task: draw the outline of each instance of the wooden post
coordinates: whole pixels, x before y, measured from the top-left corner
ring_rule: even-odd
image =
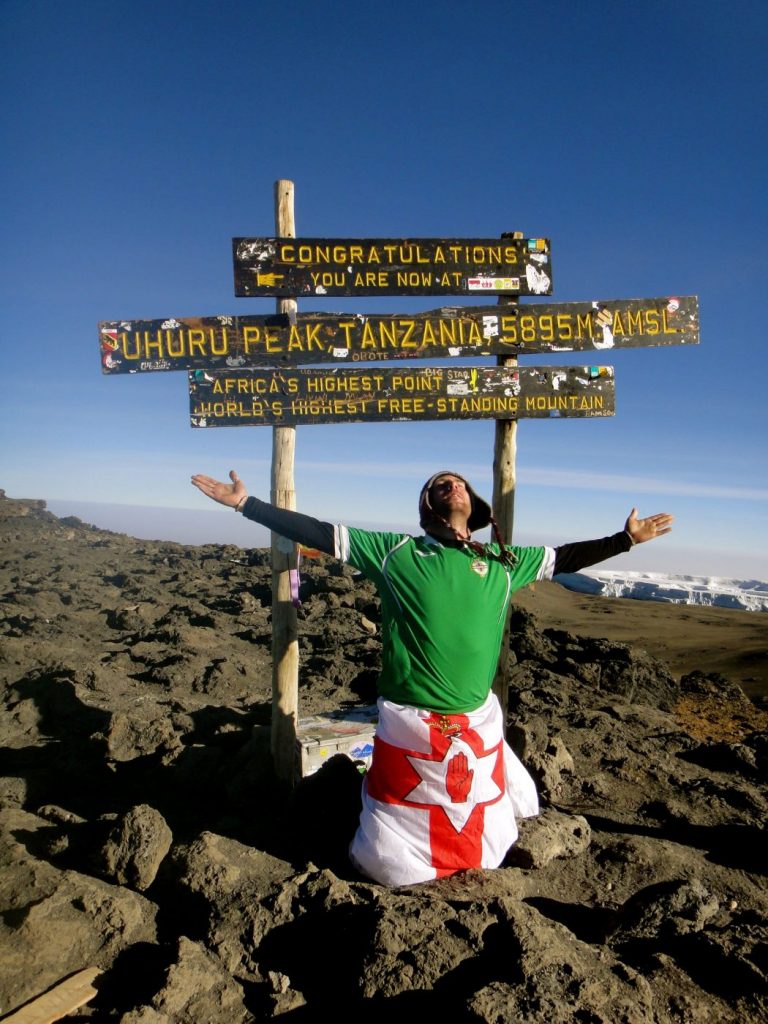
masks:
[[[277,777],[290,785],[294,782],[298,702],[298,668],[299,662],[297,612],[292,602],[290,570],[296,567],[295,545],[272,532],[271,541],[272,581],[272,702],[271,749]],[[294,510],[296,505],[294,476],[295,427],[274,427],[273,434],[270,501],[276,506]],[[294,183],[287,180],[277,180],[274,187],[276,237],[296,237],[294,210]],[[277,313],[295,315],[297,308],[296,299],[277,299]]]
[[[516,478],[517,420],[496,420],[494,448],[492,505],[497,522],[505,543],[511,544],[513,537]],[[507,618],[493,689],[500,702],[506,731],[508,704],[509,670],[509,622]],[[497,365],[513,367],[519,364],[516,356],[497,356]],[[499,297],[499,304],[517,304],[517,297]],[[519,239],[524,237],[521,231],[501,236]]]

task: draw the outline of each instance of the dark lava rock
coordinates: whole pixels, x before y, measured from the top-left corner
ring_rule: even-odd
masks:
[[[626,645],[539,627],[525,611],[512,613],[509,739],[539,785],[543,813],[520,823],[520,839],[499,871],[474,871],[397,891],[360,879],[345,857],[360,800],[361,775],[342,757],[288,794],[273,776],[269,754],[271,599],[269,559],[265,551],[141,541],[47,513],[43,502],[0,498],[0,623],[3,682],[0,728],[0,939],[6,952],[0,981],[0,1012],[6,1013],[64,977],[91,965],[102,968],[97,995],[75,1018],[141,1024],[257,1021],[283,1015],[298,1022],[352,1016],[371,1021],[429,1015],[453,1021],[572,1024],[731,1024],[768,1020],[768,927],[766,917],[768,735],[753,704],[727,679],[698,672],[676,681],[664,665]],[[328,559],[302,568],[300,629],[302,715],[371,702],[380,655],[380,608],[371,585]]]
[[[163,860],[171,847],[172,834],[161,814],[149,805],[140,805],[130,810],[112,832],[102,851],[105,873],[119,884],[127,885],[142,892],[150,887]]]

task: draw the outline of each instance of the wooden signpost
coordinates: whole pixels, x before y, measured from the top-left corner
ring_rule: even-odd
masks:
[[[521,417],[610,416],[614,411],[614,369],[603,366],[518,367],[517,356],[545,352],[603,353],[615,348],[696,344],[699,340],[698,302],[691,296],[517,305],[518,297],[552,294],[550,240],[509,234],[497,239],[296,239],[292,181],[275,182],[275,237],[232,239],[236,296],[274,296],[278,300],[275,315],[172,317],[160,320],[103,321],[98,325],[101,362],[105,375],[189,370],[190,420],[192,427],[273,425],[271,502],[280,507],[295,508],[294,474],[295,424],[377,421],[495,418],[494,507],[507,540],[511,541],[515,470],[515,427]],[[292,782],[296,739],[298,678],[297,624],[290,568],[296,566],[295,545],[273,534],[273,687],[272,750],[279,778]],[[416,314],[297,313],[298,296],[461,295],[500,301],[496,306],[447,306]],[[380,361],[496,356],[496,366],[374,366]],[[505,688],[494,685],[506,711]]]
[[[292,574],[297,573],[298,563],[295,544],[273,532],[271,537],[272,591],[272,687],[271,752],[277,777],[290,785],[294,782],[298,716],[298,680],[299,658],[297,610],[294,600]],[[277,507],[294,510],[296,506],[294,471],[296,435],[294,427],[280,425],[273,428],[270,502]],[[278,180],[274,186],[274,211],[276,232],[284,238],[295,237],[294,186],[292,181]],[[276,312],[292,321],[296,316],[297,304],[294,298],[277,298]]]
[[[549,240],[540,238],[521,239],[301,239],[273,238],[234,238],[233,245],[236,295],[242,297],[283,296],[458,295],[528,295],[551,294],[552,284]]]
[[[114,374],[190,369],[236,369],[241,367],[377,361],[397,359],[505,356],[551,352],[604,352],[616,348],[695,344],[699,341],[698,303],[692,296],[658,298],[475,307],[445,307],[418,314],[330,314],[317,312],[297,315],[182,317],[170,317],[159,320],[106,321],[99,324],[103,373]]]

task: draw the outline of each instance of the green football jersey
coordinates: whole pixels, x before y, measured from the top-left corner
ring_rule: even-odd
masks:
[[[476,709],[486,700],[495,674],[508,606],[513,592],[541,577],[550,576],[555,552],[545,547],[511,547],[517,561],[512,569],[491,555],[480,555],[469,548],[443,545],[433,537],[374,532],[337,526],[337,555],[374,582],[382,603],[382,670],[379,682],[380,695],[394,702],[442,713],[465,713]],[[496,544],[487,547],[497,555],[500,550]]]

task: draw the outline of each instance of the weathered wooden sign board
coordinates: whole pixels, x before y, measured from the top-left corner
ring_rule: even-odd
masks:
[[[518,239],[353,239],[279,238],[233,238],[235,294],[242,297],[267,296],[304,296],[433,295],[438,294],[527,295],[552,294],[552,276],[549,240],[540,238]]]
[[[516,355],[529,353],[604,350],[613,348],[699,343],[699,316],[696,296],[506,306],[448,307],[411,315],[300,313],[292,324],[286,316],[225,316],[101,322],[99,328],[103,373],[110,374],[189,369],[235,369],[246,366],[318,364],[328,362],[357,362],[393,359]]]
[[[551,367],[376,367],[365,368],[215,371],[198,370],[189,372],[190,418],[192,427],[284,425],[406,420],[515,419],[523,417],[590,417],[614,415],[614,379],[612,367],[567,366]]]

